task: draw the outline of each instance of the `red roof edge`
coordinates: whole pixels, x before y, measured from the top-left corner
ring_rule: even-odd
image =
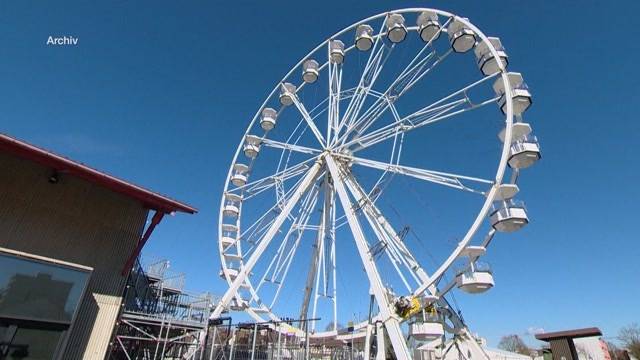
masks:
[[[197,212],[195,208],[112,176],[89,167],[83,164],[74,161],[0,133],[0,151],[6,152],[51,168],[62,174],[68,174],[106,188],[123,195],[141,202],[145,207],[165,213],[170,213],[178,211],[193,214]]]

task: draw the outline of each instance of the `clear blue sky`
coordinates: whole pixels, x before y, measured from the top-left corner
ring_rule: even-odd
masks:
[[[225,286],[218,277],[217,222],[219,199],[232,154],[249,120],[276,81],[313,46],[337,30],[357,20],[393,8],[424,6],[442,8],[467,17],[487,33],[499,35],[511,55],[513,69],[523,72],[536,98],[528,116],[543,144],[543,162],[525,174],[521,183],[533,223],[522,232],[502,238],[490,251],[495,270],[497,286],[485,296],[456,296],[472,329],[496,344],[500,336],[511,333],[525,334],[530,327],[552,330],[598,325],[609,338],[623,325],[640,320],[637,218],[636,202],[640,200],[637,180],[640,170],[636,156],[640,126],[636,109],[640,93],[637,63],[640,51],[635,41],[640,5],[632,0],[596,4],[592,1],[536,2],[497,1],[467,2],[428,1],[358,2],[196,2],[152,1],[93,3],[79,1],[57,2],[5,1],[0,3],[0,130],[196,206],[200,211],[197,216],[178,215],[164,220],[145,250],[146,254],[171,258],[174,269],[187,272],[189,288],[223,293]],[[48,35],[70,35],[80,39],[76,47],[52,47],[45,45]]]

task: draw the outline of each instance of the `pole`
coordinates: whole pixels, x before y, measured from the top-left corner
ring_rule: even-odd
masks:
[[[255,348],[256,344],[257,332],[258,325],[256,322],[254,325],[253,338],[252,343],[251,360],[254,360],[255,358]]]
[[[310,343],[308,327],[309,322],[307,321],[305,321],[305,343],[306,341],[305,348],[305,360],[309,360],[309,355],[310,357],[309,350]]]
[[[212,335],[211,347],[210,348],[209,360],[213,360],[214,351],[218,349],[215,348],[215,342],[217,334],[217,326],[214,326],[213,332]]]
[[[281,359],[281,338],[282,334],[281,331],[281,327],[280,323],[277,324],[278,334],[277,352],[277,356],[276,359],[279,360]]]
[[[236,330],[235,327],[232,331],[231,339],[232,341],[230,351],[230,360],[234,360],[235,341],[236,340],[235,338]]]

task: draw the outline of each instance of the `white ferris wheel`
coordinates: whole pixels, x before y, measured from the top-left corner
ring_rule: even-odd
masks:
[[[230,286],[212,315],[213,319],[230,309],[245,312],[257,321],[279,321],[285,317],[310,319],[310,341],[326,341],[362,335],[369,341],[372,326],[382,330],[399,359],[411,358],[408,343],[453,337],[470,340],[465,324],[446,299],[452,292],[481,293],[494,287],[493,271],[482,259],[496,234],[517,231],[529,222],[524,204],[516,199],[520,172],[541,158],[538,142],[524,116],[531,103],[531,95],[520,73],[508,71],[508,54],[497,37],[488,37],[467,19],[436,9],[411,8],[382,13],[354,23],[325,40],[300,60],[275,86],[253,118],[239,144],[228,173],[219,215],[219,252],[222,268],[220,274]],[[360,313],[350,334],[341,333],[338,324],[354,318]],[[480,351],[475,341],[468,341],[471,352]],[[304,330],[294,325],[289,329],[300,333]]]

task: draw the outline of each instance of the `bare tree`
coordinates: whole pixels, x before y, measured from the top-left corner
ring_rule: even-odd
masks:
[[[629,360],[628,354],[627,354],[625,350],[620,349],[617,345],[611,342],[607,341],[606,343],[607,347],[611,360]]]
[[[618,338],[622,345],[630,354],[636,358],[640,358],[640,327],[637,323],[633,323],[619,330]]]
[[[325,331],[330,331],[334,330],[334,324],[332,320],[330,323],[329,322],[325,328]],[[338,323],[337,324],[336,329],[339,330],[343,329],[345,327],[342,324]]]
[[[507,351],[514,352],[525,355],[530,356],[531,354],[531,350],[517,334],[513,334],[511,335],[503,336],[498,344],[498,348]]]

